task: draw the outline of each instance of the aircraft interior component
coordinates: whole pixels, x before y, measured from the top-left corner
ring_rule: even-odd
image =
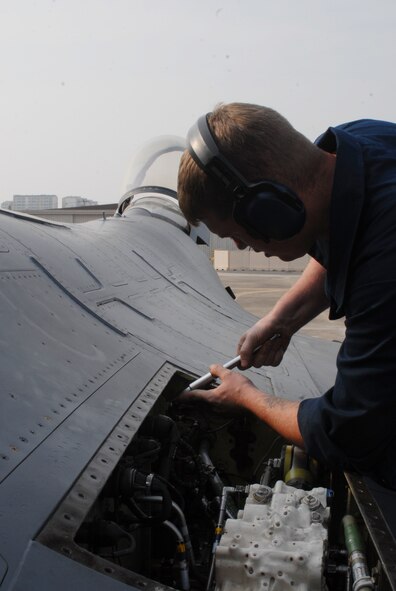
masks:
[[[344,529],[345,539],[352,571],[353,583],[353,591],[369,591],[375,589],[374,584],[369,574],[365,552],[364,543],[355,519],[352,515],[345,515],[342,521]]]
[[[316,461],[305,453],[306,452],[295,446],[289,445],[284,447],[283,468],[283,479],[287,485],[309,489],[313,484],[317,478],[318,466]]]
[[[327,526],[330,510],[327,506],[327,490],[321,487],[306,491],[289,486],[278,480],[273,488],[255,484],[250,487],[244,509],[240,511],[237,519],[227,520],[224,533],[216,553],[216,589],[221,590],[263,589],[280,590],[296,586],[300,590],[320,590],[323,586],[323,577],[327,540]]]
[[[217,525],[215,529],[214,540],[212,548],[212,556],[207,585],[206,588],[209,591],[212,587],[216,563],[216,555],[224,530],[224,525],[226,514],[226,509],[228,496],[233,493],[240,493],[242,492],[247,493],[249,489],[248,487],[239,486],[233,487],[227,486],[223,488],[221,498],[219,516]]]

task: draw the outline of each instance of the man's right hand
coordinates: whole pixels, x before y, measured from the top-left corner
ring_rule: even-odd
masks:
[[[271,312],[255,323],[240,339],[237,351],[241,356],[240,369],[246,369],[252,366],[259,368],[264,365],[276,366],[280,363],[294,333],[328,307],[328,303],[325,292],[325,283],[326,271],[315,259],[311,259],[305,270],[296,282],[282,297],[277,303]],[[281,335],[277,338],[270,339],[277,334]],[[257,347],[261,347],[258,351],[254,352]]]
[[[237,351],[241,355],[240,369],[246,369],[252,366],[258,368],[262,366],[275,366],[279,365],[288,346],[292,335],[286,327],[272,316],[272,314],[268,314],[257,322],[246,332],[242,336],[239,341]],[[254,352],[257,347],[260,347],[258,351]]]

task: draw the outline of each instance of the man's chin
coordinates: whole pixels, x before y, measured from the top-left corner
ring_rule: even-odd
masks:
[[[289,262],[295,260],[295,257],[288,255],[276,255],[264,252],[263,254],[268,258],[273,257],[279,258],[281,261],[285,262]]]
[[[284,255],[280,255],[282,256],[278,256],[279,259],[284,262],[289,262],[295,260],[295,257]]]

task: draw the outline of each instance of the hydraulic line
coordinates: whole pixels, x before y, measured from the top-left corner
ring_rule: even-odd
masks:
[[[352,515],[345,515],[342,521],[344,529],[345,540],[352,572],[353,582],[353,591],[369,591],[374,589],[374,584],[369,574],[365,552],[364,543],[355,519]]]
[[[221,498],[223,494],[224,484],[217,471],[209,455],[209,442],[207,439],[203,439],[200,444],[199,455],[203,464],[206,468],[209,474],[210,481],[213,489],[216,495]],[[231,498],[231,500],[227,504],[225,508],[226,513],[229,518],[236,518],[237,513],[237,509]]]
[[[168,521],[164,521],[162,524],[173,532],[176,538],[177,542],[177,556],[179,564],[180,575],[181,583],[181,587],[183,591],[189,591],[190,587],[190,584],[188,568],[188,563],[186,557],[186,549],[185,542],[182,535],[180,531],[172,522]]]
[[[193,548],[187,524],[184,513],[178,504],[172,501],[172,507],[175,513],[177,513],[181,523],[180,526],[180,530],[184,538],[187,556],[189,560],[191,569],[192,572],[197,579],[202,582],[205,582],[206,579],[202,573],[198,571],[197,565],[195,559]],[[139,501],[155,502],[162,503],[162,497],[158,496],[147,496],[143,497],[138,498]]]
[[[124,498],[124,501],[129,508],[136,516],[139,521],[150,523],[161,523],[169,517],[172,507],[172,501],[171,496],[165,484],[154,474],[145,474],[133,468],[126,468],[123,472],[119,480],[119,489]],[[140,491],[146,491],[147,495],[159,493],[163,501],[159,516],[152,516],[145,513],[140,509],[133,496]]]
[[[141,434],[147,434],[161,442],[161,451],[159,475],[168,480],[170,473],[172,461],[174,457],[178,442],[180,438],[179,432],[175,423],[171,418],[165,415],[157,415],[146,419],[141,430]]]
[[[180,528],[183,538],[185,542],[186,550],[192,564],[195,565],[195,560],[193,550],[186,520],[183,512],[177,503],[176,504],[173,500],[172,504],[172,508],[179,518],[181,523]],[[137,499],[140,501],[162,503],[164,499],[160,496],[142,496]]]
[[[174,485],[168,480],[157,474],[157,478],[166,485],[171,495],[173,494],[178,499],[177,503],[181,510],[184,510],[184,504],[185,506],[184,500],[182,495]]]
[[[217,495],[221,497],[224,486],[224,484],[219,475],[209,455],[209,441],[206,439],[202,439],[199,450],[199,455],[204,465],[209,469],[211,482],[214,490]]]
[[[249,490],[249,486],[237,486],[235,487],[223,487],[220,506],[219,516],[217,525],[215,529],[215,537],[212,548],[212,555],[210,569],[206,589],[206,591],[210,591],[213,582],[215,566],[215,557],[216,551],[221,539],[223,533],[224,525],[226,518],[226,508],[228,495],[235,492],[240,493],[242,492],[246,494]]]

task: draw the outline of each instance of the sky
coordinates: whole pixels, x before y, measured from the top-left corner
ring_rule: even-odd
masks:
[[[365,117],[396,121],[396,2],[391,0],[35,0],[0,0],[0,203],[17,194],[36,194],[77,195],[103,203],[116,203],[123,193],[129,164],[139,147],[156,136],[167,134],[183,136],[198,117],[209,111],[219,102],[239,101],[262,104],[278,110],[300,131],[313,140],[331,125]]]

